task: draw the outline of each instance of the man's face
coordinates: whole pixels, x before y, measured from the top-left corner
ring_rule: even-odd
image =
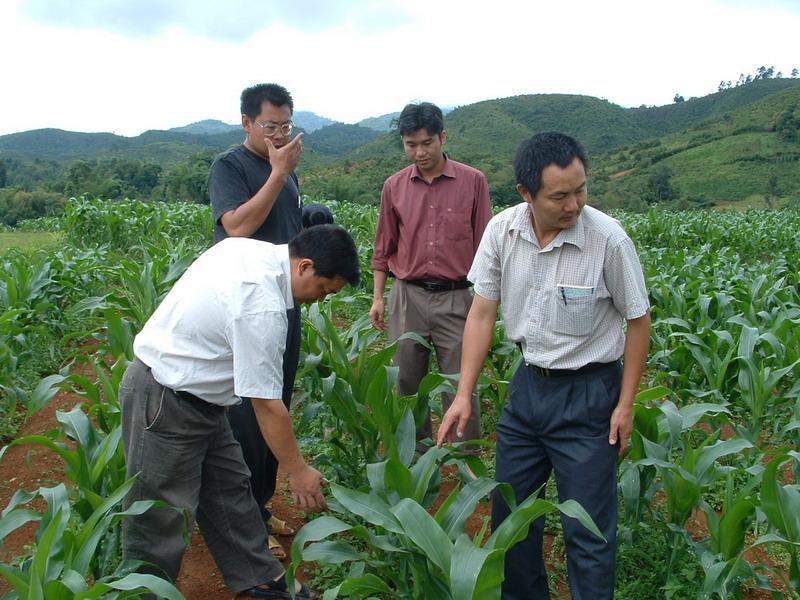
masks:
[[[291,283],[294,300],[298,304],[307,304],[324,299],[327,295],[338,293],[347,282],[343,277],[339,276],[333,278],[317,276],[312,261],[304,258],[299,260],[292,268],[292,278]]]
[[[517,186],[518,192],[528,204],[533,215],[537,234],[557,232],[575,225],[580,214],[587,201],[587,185],[584,164],[576,157],[568,167],[562,168],[555,164],[550,164],[542,170],[541,186],[538,192],[534,195],[522,185]]]
[[[436,172],[444,160],[443,149],[443,145],[447,139],[446,132],[438,134],[430,134],[427,129],[423,128],[410,134],[402,136],[403,144],[406,155],[424,173]]]
[[[260,114],[256,118],[251,120],[247,115],[242,115],[242,124],[247,134],[247,141],[251,149],[267,158],[268,154],[265,138],[269,138],[273,145],[277,148],[284,146],[290,141],[290,135],[285,134],[280,130],[280,126],[290,122],[292,117],[292,112],[288,105],[277,106],[265,101],[262,105]],[[271,135],[266,134],[263,126],[277,126],[277,131]]]

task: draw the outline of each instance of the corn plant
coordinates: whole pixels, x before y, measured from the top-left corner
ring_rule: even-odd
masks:
[[[396,430],[402,425],[406,410],[412,411],[414,422],[420,422],[428,406],[429,397],[445,389],[450,391],[453,387],[440,375],[430,374],[424,378],[416,395],[398,396],[395,391],[397,369],[389,365],[396,349],[394,344],[371,351],[381,333],[372,327],[366,314],[358,319],[346,330],[340,331],[333,322],[333,302],[327,302],[322,309],[319,304],[312,305],[306,314],[304,352],[304,364],[299,377],[306,387],[304,397],[310,400],[305,412],[306,420],[327,410],[325,440],[327,447],[318,458],[318,464],[333,470],[335,481],[361,484],[364,465],[377,461],[397,450]],[[418,336],[414,336],[419,343],[427,343]]]
[[[371,597],[377,594],[387,598],[464,599],[499,599],[506,550],[526,537],[531,522],[555,510],[576,519],[598,536],[603,537],[586,512],[574,500],[554,504],[539,498],[538,490],[517,506],[511,487],[482,477],[452,491],[434,515],[429,512],[429,507],[438,494],[438,474],[441,461],[450,453],[446,449],[432,448],[411,466],[415,436],[413,427],[407,427],[399,434],[403,451],[382,462],[368,466],[369,490],[361,491],[332,484],[331,492],[335,500],[330,506],[342,517],[327,516],[314,520],[299,531],[292,545],[292,561],[287,577],[291,580],[296,569],[302,561],[314,561],[321,564],[351,563],[349,576],[324,595],[327,600],[340,596]],[[485,528],[473,539],[463,530],[466,520],[480,500],[485,498],[496,487],[513,509],[511,514],[484,542]],[[332,535],[347,533],[348,539],[328,540]],[[412,421],[408,410],[405,419]]]
[[[119,563],[117,556],[103,551],[102,543],[111,529],[118,528],[120,520],[127,515],[141,514],[156,504],[152,501],[136,502],[125,512],[115,511],[135,480],[130,479],[111,492],[94,510],[84,517],[73,512],[66,487],[62,484],[49,488],[41,488],[33,493],[18,491],[0,515],[0,542],[12,532],[28,522],[38,522],[34,545],[18,566],[0,565],[0,574],[11,586],[13,591],[3,597],[9,600],[80,600],[98,598],[136,598],[145,592],[153,592],[164,598],[180,600],[184,597],[173,585],[158,577],[133,572],[142,564],[137,562]],[[39,497],[46,502],[46,509],[41,512],[25,506]]]
[[[125,479],[125,463],[121,440],[121,428],[117,427],[107,434],[98,431],[80,406],[76,406],[70,412],[56,411],[56,418],[62,427],[40,435],[31,435],[18,438],[0,450],[0,461],[9,447],[25,444],[35,444],[48,448],[60,456],[65,462],[65,474],[75,484],[80,499],[77,503],[78,511],[85,515],[100,506],[110,491],[118,488]]]
[[[789,569],[787,585],[795,594],[800,595],[800,487],[796,484],[782,484],[779,469],[788,461],[800,462],[800,453],[793,450],[775,457],[768,463],[762,477],[761,498],[761,509],[767,518],[771,532],[759,538],[753,545],[776,544],[785,548],[789,554]]]

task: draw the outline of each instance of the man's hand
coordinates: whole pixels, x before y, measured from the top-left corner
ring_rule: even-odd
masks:
[[[453,430],[455,426],[455,434],[459,439],[463,438],[465,428],[472,412],[471,397],[469,396],[464,397],[457,395],[450,407],[445,414],[437,433],[436,442],[438,447],[442,447],[445,440],[451,444],[454,440]]]
[[[269,161],[273,171],[287,176],[297,168],[302,152],[302,143],[303,133],[301,132],[287,144],[279,148],[274,147],[271,139],[264,137],[269,156]]]
[[[322,509],[326,508],[326,501],[321,489],[322,484],[324,480],[322,474],[317,470],[304,463],[294,470],[289,472],[289,484],[295,503],[302,508],[307,509]]]
[[[629,444],[633,428],[633,408],[620,402],[613,412],[611,417],[610,424],[609,445],[615,445],[619,440],[619,455],[622,455],[626,450]]]
[[[385,331],[389,329],[384,317],[385,307],[383,297],[378,299],[374,299],[369,313],[371,322],[374,327],[378,330]]]

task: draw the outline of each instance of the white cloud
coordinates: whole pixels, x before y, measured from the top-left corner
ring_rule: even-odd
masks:
[[[146,129],[172,127],[209,117],[238,123],[238,95],[243,88],[263,80],[284,84],[294,95],[296,108],[347,122],[398,110],[407,102],[419,98],[450,106],[523,93],[573,93],[597,96],[627,106],[668,104],[676,92],[687,98],[714,92],[720,80],[735,80],[741,72],[752,73],[760,65],[772,65],[786,74],[800,65],[796,42],[800,13],[780,2],[770,3],[675,0],[659,4],[620,0],[604,3],[576,0],[570,3],[494,1],[490,3],[410,0],[373,13],[368,2],[248,2],[249,11],[242,0],[226,3],[226,13],[214,13],[210,4],[176,0],[151,5],[149,1],[79,2],[69,18],[61,0],[14,0],[0,4],[0,51],[4,57],[0,101],[0,134],[43,127],[136,134]],[[265,17],[266,7],[275,9],[274,18]],[[242,36],[229,35],[240,26]],[[217,20],[218,31],[207,30]]]

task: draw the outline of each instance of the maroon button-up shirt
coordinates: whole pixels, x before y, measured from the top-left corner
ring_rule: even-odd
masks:
[[[443,173],[428,184],[414,163],[388,178],[383,187],[380,212],[372,264],[374,270],[391,272],[399,279],[427,279],[462,280],[466,278],[485,228],[492,215],[487,181],[483,172],[447,158]]]

